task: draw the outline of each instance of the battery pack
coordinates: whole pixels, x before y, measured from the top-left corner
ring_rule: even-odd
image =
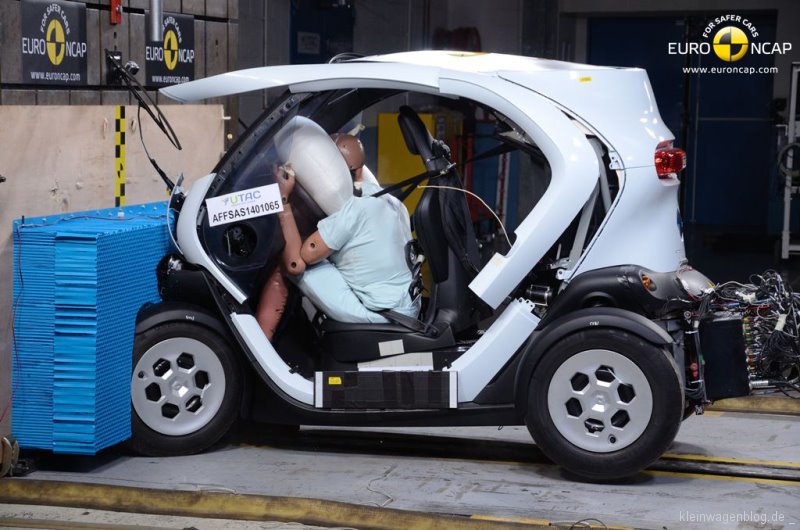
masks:
[[[704,370],[706,392],[708,399],[712,400],[744,396],[750,394],[745,347],[741,315],[724,314],[702,321],[700,327],[700,334],[701,350],[705,361]]]
[[[339,409],[444,409],[457,407],[457,372],[453,371],[347,371],[315,372],[315,404],[316,408]]]

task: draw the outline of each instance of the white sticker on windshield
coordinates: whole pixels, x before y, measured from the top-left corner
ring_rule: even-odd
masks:
[[[280,191],[277,183],[245,190],[217,197],[205,199],[210,227],[277,213],[283,211],[283,205],[280,195]]]

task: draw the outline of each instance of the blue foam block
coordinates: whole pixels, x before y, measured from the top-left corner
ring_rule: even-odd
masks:
[[[12,429],[22,448],[48,449],[58,453],[93,454],[130,437],[130,383],[135,315],[143,304],[159,300],[155,270],[157,263],[172,248],[166,222],[166,203],[150,204],[34,218],[14,221],[14,296],[13,379],[14,391]]]

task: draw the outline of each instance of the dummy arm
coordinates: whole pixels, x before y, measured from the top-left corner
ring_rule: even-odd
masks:
[[[294,217],[289,199],[295,184],[295,175],[291,168],[278,167],[275,172],[284,205],[284,210],[277,214],[285,241],[285,246],[282,257],[284,267],[290,274],[297,275],[303,273],[307,264],[314,264],[328,257],[333,252],[324,242],[318,230],[302,242]]]

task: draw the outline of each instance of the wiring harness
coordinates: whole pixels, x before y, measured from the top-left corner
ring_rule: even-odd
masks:
[[[728,313],[741,315],[750,384],[752,389],[773,388],[793,397],[787,390],[800,391],[800,294],[794,293],[777,272],[769,270],[759,275],[751,275],[749,284],[727,282],[716,286],[703,300],[699,309],[699,315]]]

